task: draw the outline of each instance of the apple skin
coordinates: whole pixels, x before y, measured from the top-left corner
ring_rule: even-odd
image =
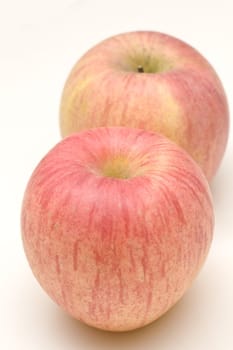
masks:
[[[202,266],[208,252],[212,238],[213,226],[213,208],[207,180],[198,166],[185,151],[163,136],[140,129],[114,127],[87,130],[67,137],[54,147],[42,160],[33,172],[26,189],[22,207],[21,225],[24,248],[33,273],[43,288],[54,301],[75,318],[97,328],[112,331],[127,331],[144,326],[155,320],[175,304],[189,287]]]
[[[140,128],[161,133],[185,149],[197,162],[209,180],[214,176],[220,164],[227,142],[229,126],[229,114],[226,96],[222,85],[215,71],[203,56],[192,47],[178,39],[161,33],[140,31],[125,33],[109,38],[91,49],[76,63],[66,82],[61,99],[60,110],[60,129],[63,137],[84,129],[107,126],[122,126]],[[144,73],[138,73],[138,66],[143,67]]]

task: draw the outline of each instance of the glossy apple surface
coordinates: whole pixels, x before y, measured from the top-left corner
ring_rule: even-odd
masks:
[[[229,121],[227,102],[223,87],[215,71],[203,56],[187,44],[173,37],[155,32],[131,32],[112,37],[102,42],[87,52],[75,65],[68,78],[62,95],[60,111],[60,125],[62,137],[81,130],[103,126],[123,126],[140,128],[161,133],[175,142],[186,150],[196,161],[200,166],[209,180],[213,177],[217,170],[224,153],[228,135]]]
[[[212,239],[213,223],[213,213],[208,184],[201,170],[185,151],[161,135],[139,129],[117,128],[99,128],[81,132],[68,137],[55,146],[42,160],[33,173],[26,188],[22,209],[22,234],[25,251],[34,275],[47,293],[56,302],[72,316],[88,324],[102,329],[114,331],[124,331],[141,327],[157,319],[178,301],[191,284],[204,262]]]

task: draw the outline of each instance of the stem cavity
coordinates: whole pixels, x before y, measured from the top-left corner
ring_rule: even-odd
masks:
[[[137,69],[138,73],[144,73],[144,70],[142,66],[140,65],[138,65]]]

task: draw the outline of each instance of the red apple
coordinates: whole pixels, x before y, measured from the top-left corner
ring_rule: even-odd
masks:
[[[132,32],[109,38],[93,48],[84,55],[74,67],[67,80],[61,101],[60,118],[61,136],[66,136],[74,132],[95,127],[106,126],[123,126],[141,128],[151,131],[156,131],[163,134],[184,148],[196,161],[201,167],[209,180],[214,176],[223,156],[227,140],[229,125],[228,107],[226,97],[221,83],[213,68],[196,50],[185,43],[173,37],[155,32]]]
[[[74,317],[88,324],[102,329],[114,331],[124,331],[143,326],[153,321],[163,314],[178,301],[190,285],[200,269],[206,257],[212,239],[213,223],[213,211],[208,184],[200,169],[187,153],[168,139],[158,134],[138,129],[117,127],[113,128],[99,128],[81,132],[66,138],[53,148],[37,166],[27,186],[22,209],[22,236],[26,254],[33,272],[43,288],[61,307]]]

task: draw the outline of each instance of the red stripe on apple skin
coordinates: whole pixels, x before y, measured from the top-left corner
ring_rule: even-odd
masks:
[[[166,311],[180,298],[190,285],[205,260],[211,242],[213,226],[213,215],[208,185],[196,164],[180,149],[162,136],[141,130],[124,128],[102,128],[79,133],[64,140],[53,149],[42,161],[33,173],[25,193],[22,212],[22,232],[25,251],[33,271],[41,285],[53,299],[73,316],[95,327],[116,331],[133,329],[150,323]],[[143,169],[139,176],[123,179],[112,178],[101,175],[101,164],[118,153],[127,156],[132,171],[138,171],[137,166]]]
[[[57,254],[55,258],[56,260],[56,271],[59,276],[60,273],[60,266],[59,257]]]
[[[78,266],[78,251],[79,247],[78,246],[79,242],[78,240],[74,243],[73,250],[73,270],[76,271]]]

